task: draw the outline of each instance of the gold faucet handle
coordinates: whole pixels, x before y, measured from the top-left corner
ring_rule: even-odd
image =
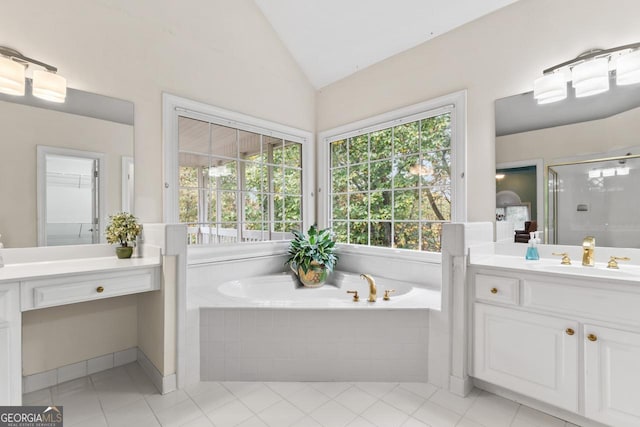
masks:
[[[568,253],[564,252],[562,253],[552,253],[553,256],[562,256],[561,263],[563,265],[571,265],[571,260]]]
[[[383,300],[387,300],[386,301],[390,300],[390,293],[396,292],[396,290],[395,289],[391,289],[389,290],[385,290],[384,293]]]
[[[632,260],[628,257],[621,257],[611,256],[609,261],[607,265],[607,268],[615,269],[619,269],[618,262],[616,261],[628,261]]]
[[[359,297],[358,292],[357,290],[348,290],[347,293],[350,294],[354,294],[353,296],[353,300],[354,302],[358,302],[359,301]]]

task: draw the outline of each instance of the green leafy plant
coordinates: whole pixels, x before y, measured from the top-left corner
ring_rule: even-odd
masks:
[[[108,243],[113,244],[119,243],[123,247],[127,247],[129,242],[134,241],[141,232],[142,228],[137,219],[134,215],[126,212],[121,212],[116,214],[109,216],[109,223],[105,230],[105,236]]]
[[[335,244],[331,229],[318,230],[316,226],[312,225],[306,234],[300,231],[293,231],[294,238],[291,242],[288,253],[290,257],[285,264],[292,264],[303,270],[305,274],[312,268],[311,265],[314,262],[325,267],[328,272],[332,272],[339,257],[335,253]]]

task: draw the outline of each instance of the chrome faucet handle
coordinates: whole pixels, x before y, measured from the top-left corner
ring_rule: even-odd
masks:
[[[615,269],[619,269],[619,267],[617,261],[628,261],[632,260],[628,257],[621,257],[611,256],[609,261],[607,265],[607,268]]]
[[[552,253],[553,256],[560,256],[562,257],[561,262],[562,265],[571,265],[571,260],[568,253],[564,252],[562,253]]]
[[[348,290],[347,293],[349,294],[353,294],[353,300],[354,302],[358,302],[359,301],[359,297],[358,292],[357,290]]]
[[[396,292],[396,290],[394,289],[388,289],[390,290],[385,290],[384,293],[383,300],[387,301],[391,299],[389,294],[392,293]]]

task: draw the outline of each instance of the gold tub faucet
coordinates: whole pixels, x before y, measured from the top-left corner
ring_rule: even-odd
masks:
[[[365,279],[368,281],[369,287],[369,297],[367,301],[371,302],[375,302],[377,298],[377,290],[376,285],[374,280],[370,275],[366,274],[361,274],[360,277]]]
[[[595,266],[595,259],[594,255],[595,247],[595,237],[591,236],[588,236],[583,239],[583,255],[582,266]]]

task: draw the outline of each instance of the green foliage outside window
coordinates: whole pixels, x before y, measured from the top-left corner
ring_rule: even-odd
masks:
[[[440,252],[440,239],[442,223],[451,221],[451,184],[450,169],[451,147],[451,114],[447,113],[338,141],[332,142],[330,147],[331,219],[333,230],[339,242]]]
[[[232,147],[248,147],[252,152],[239,152],[235,158],[224,158],[217,154],[232,155],[235,150],[223,152],[223,140],[218,147],[213,140],[213,153],[209,155],[187,153],[180,152],[179,183],[179,221],[196,228],[207,228],[213,230],[225,229],[226,235],[235,235],[234,230],[240,230],[243,241],[245,231],[252,236],[260,235],[262,239],[270,239],[273,232],[285,232],[302,227],[302,144],[240,130],[235,137],[247,139],[233,141]],[[224,128],[227,135],[234,135],[234,129]],[[186,141],[193,146],[198,146],[198,141]],[[192,119],[180,118],[187,121]]]

